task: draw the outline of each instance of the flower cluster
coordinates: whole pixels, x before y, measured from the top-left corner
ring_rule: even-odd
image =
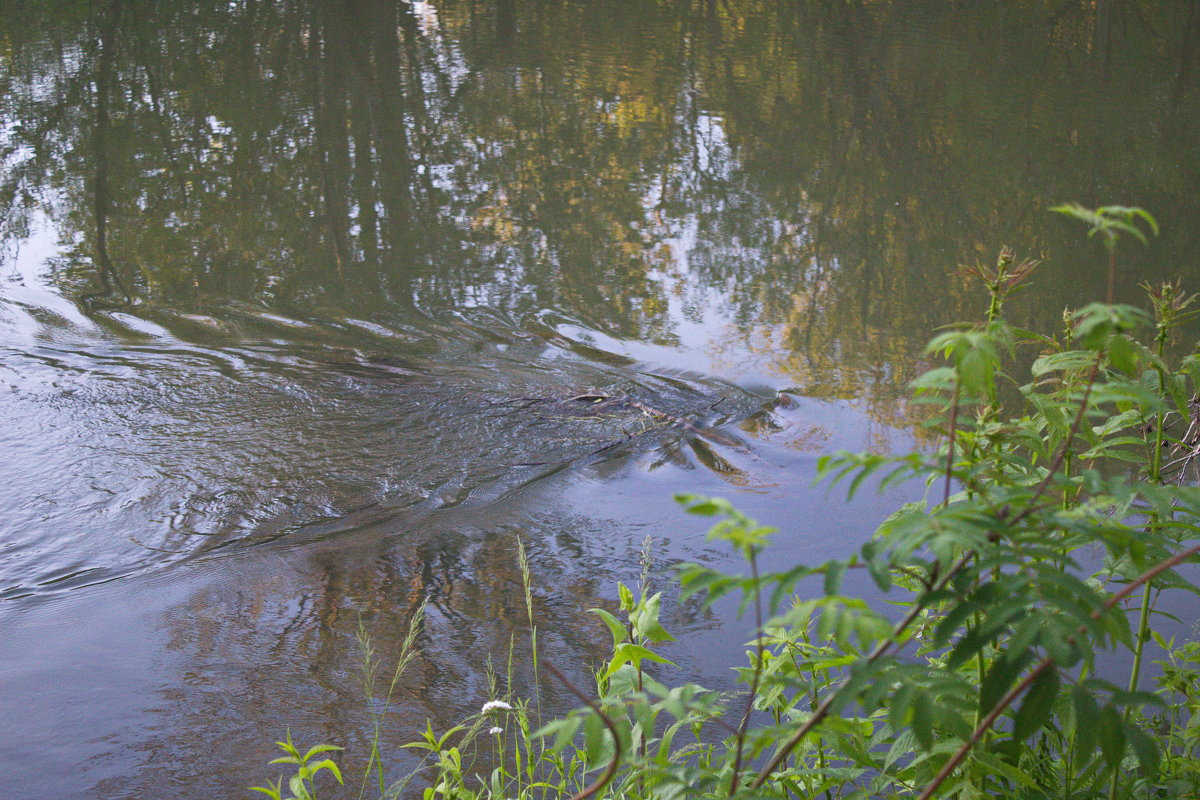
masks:
[[[485,702],[481,710],[481,715],[485,715],[493,711],[511,711],[513,707],[507,702],[496,700]]]

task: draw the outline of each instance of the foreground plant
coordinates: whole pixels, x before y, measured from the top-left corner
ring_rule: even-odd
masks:
[[[294,745],[289,730],[284,741],[275,742],[287,755],[272,760],[270,764],[288,764],[296,766],[296,772],[289,780],[288,787],[292,795],[288,798],[282,798],[282,777],[264,787],[253,787],[253,791],[260,792],[276,800],[317,800],[315,785],[315,778],[321,771],[328,771],[341,785],[343,781],[339,768],[332,759],[326,758],[313,762],[315,757],[324,753],[343,749],[336,746],[325,744],[316,745],[303,753]]]
[[[660,623],[662,594],[620,586],[617,612],[595,609],[613,635],[613,654],[597,671],[594,695],[571,685],[553,665],[543,662],[585,705],[530,734],[528,703],[491,693],[522,731],[510,749],[488,717],[498,706],[440,736],[429,729],[418,746],[436,760],[418,772],[426,797],[815,798],[1192,798],[1199,796],[1200,652],[1193,643],[1177,647],[1153,629],[1155,599],[1166,589],[1200,590],[1175,568],[1196,560],[1200,545],[1200,354],[1171,359],[1171,337],[1189,317],[1192,299],[1176,283],[1148,287],[1154,315],[1129,306],[1096,303],[1068,315],[1069,328],[1055,338],[1019,330],[1006,322],[1003,302],[1027,281],[1036,265],[1003,251],[994,268],[975,270],[990,297],[983,322],[946,329],[927,348],[946,361],[914,382],[943,444],[936,453],[836,453],[819,461],[820,478],[855,492],[905,483],[925,487],[924,499],[902,506],[850,557],[763,574],[759,556],[774,534],[721,498],[679,497],[688,512],[716,519],[709,538],[728,544],[747,566],[741,575],[689,564],[680,571],[683,595],[739,599],[741,613],[753,613],[756,633],[737,672],[746,692],[736,699],[694,684],[670,685],[660,675],[673,665],[655,649],[672,638]],[[1071,206],[1069,213],[1103,229],[1112,277],[1118,236],[1149,216],[1140,210],[1111,207],[1089,215]],[[474,776],[464,756],[487,727],[495,741],[491,776]],[[1142,664],[1151,638],[1169,652],[1156,692],[1143,689]],[[844,591],[844,577],[853,570],[868,574],[886,603],[872,603]],[[1129,674],[1115,681],[1097,671],[1097,654],[1114,648],[1128,652]],[[1148,345],[1134,336],[1139,329],[1153,329]]]

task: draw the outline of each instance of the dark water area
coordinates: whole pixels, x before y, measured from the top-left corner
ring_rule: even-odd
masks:
[[[851,504],[812,483],[819,454],[840,448],[888,451],[929,444],[906,392],[935,326],[979,316],[984,302],[961,266],[991,261],[1002,244],[1045,263],[1010,311],[1023,326],[1057,329],[1064,308],[1103,298],[1103,251],[1072,222],[1044,211],[1059,202],[1139,204],[1157,214],[1163,235],[1122,255],[1118,299],[1140,304],[1139,283],[1178,277],[1200,288],[1200,6],[1195,3],[397,2],[393,0],[177,2],[0,2],[0,747],[1,796],[14,798],[239,797],[267,777],[275,737],[343,744],[354,773],[370,730],[354,634],[361,619],[385,662],[394,658],[412,613],[427,602],[429,617],[385,734],[385,750],[475,711],[486,698],[485,664],[527,637],[517,540],[530,551],[539,637],[547,655],[580,677],[604,652],[607,630],[582,610],[613,602],[616,580],[636,581],[642,540],[652,538],[662,587],[677,560],[733,565],[669,499],[677,492],[720,493],[779,530],[773,565],[825,561],[857,546],[900,498],[864,495]],[[729,685],[746,627],[689,604],[667,612],[682,673],[710,685]],[[575,703],[550,685],[547,702]],[[518,662],[515,689],[533,680]]]

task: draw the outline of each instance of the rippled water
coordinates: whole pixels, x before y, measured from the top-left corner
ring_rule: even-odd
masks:
[[[0,557],[6,695],[6,763],[47,765],[19,780],[21,796],[42,797],[81,787],[98,797],[146,792],[191,796],[197,786],[233,791],[260,775],[272,736],[283,728],[358,745],[368,729],[354,631],[362,618],[386,660],[418,604],[431,604],[421,657],[406,685],[389,737],[398,746],[427,715],[447,726],[487,695],[481,663],[487,655],[504,662],[512,635],[526,635],[515,542],[524,541],[533,560],[544,652],[580,669],[604,639],[579,610],[605,602],[616,579],[636,576],[641,539],[650,534],[661,566],[679,558],[709,558],[701,528],[672,509],[671,494],[693,490],[744,494],[743,505],[769,515],[793,491],[808,515],[828,505],[822,534],[867,527],[879,511],[869,504],[847,511],[807,489],[816,455],[826,447],[857,447],[907,437],[878,427],[853,407],[635,357],[630,348],[556,312],[516,318],[475,307],[370,323],[344,318],[293,318],[232,302],[203,314],[156,308],[82,311],[48,282],[37,258],[20,261],[31,272],[8,278],[0,308],[0,354],[9,423],[1,430],[0,499],[6,511]],[[736,651],[742,631],[717,632],[714,618],[675,612],[673,624]],[[835,538],[807,548],[811,557],[828,557],[841,549]],[[707,663],[698,653],[675,656],[695,669]]]
[[[718,465],[733,480],[746,474],[730,462],[750,454],[736,433],[704,433],[704,429],[769,414],[777,398],[712,378],[645,364],[610,353],[602,359],[576,353],[585,347],[539,319],[513,323],[482,312],[447,314],[371,337],[344,320],[293,320],[245,306],[225,308],[220,319],[122,312],[70,319],[11,305],[11,334],[26,333],[4,353],[12,421],[0,436],[11,458],[3,468],[3,498],[12,532],[4,541],[4,599],[48,594],[106,581],[225,547],[339,535],[367,525],[417,519],[430,510],[492,504],[564,469],[664,446],[665,439],[689,439],[690,457],[675,450],[661,458]]]
[[[659,587],[679,559],[732,564],[671,501],[676,492],[722,493],[779,530],[772,566],[844,555],[904,494],[844,502],[812,483],[819,454],[840,448],[886,450],[927,444],[905,394],[932,328],[982,310],[961,266],[990,260],[1003,243],[1044,261],[1033,290],[1009,308],[1022,325],[1055,328],[1064,309],[1096,298],[1098,248],[1043,208],[1067,200],[1140,204],[1157,213],[1164,234],[1144,250],[1122,254],[1121,298],[1137,303],[1139,281],[1198,276],[1200,193],[1200,15],[1195,4],[674,3],[348,2],[57,2],[0,6],[0,410],[0,795],[7,797],[235,797],[270,775],[271,742],[289,728],[298,740],[338,742],[354,772],[370,730],[355,635],[361,620],[387,664],[417,607],[430,612],[385,734],[385,750],[409,740],[428,718],[448,727],[486,698],[486,662],[528,646],[517,540],[531,553],[539,640],[546,655],[580,677],[603,652],[607,630],[580,610],[612,602],[616,580],[636,581],[643,539],[652,541]],[[721,613],[671,604],[665,624],[682,638],[669,654],[694,679],[727,686],[746,631]],[[518,656],[512,686],[528,694],[532,677]],[[575,705],[548,685],[547,705]]]

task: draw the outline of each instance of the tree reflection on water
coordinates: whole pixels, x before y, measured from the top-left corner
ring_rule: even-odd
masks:
[[[1088,262],[1066,256],[1066,229],[1040,212],[1049,202],[1119,200],[1154,209],[1168,234],[1155,255],[1194,251],[1197,110],[1195,49],[1200,26],[1194,4],[916,7],[903,3],[509,3],[296,2],[170,3],[115,0],[109,3],[42,3],[7,16],[5,235],[20,237],[34,208],[46,211],[67,243],[58,275],[81,295],[120,303],[123,285],[146,304],[179,311],[239,300],[316,315],[388,318],[482,305],[519,319],[543,309],[565,311],[592,329],[626,340],[674,343],[680,314],[697,313],[716,291],[734,324],[725,334],[735,349],[760,349],[772,368],[817,394],[894,397],[930,327],[971,311],[954,265],[986,259],[1002,241],[1061,259],[1029,313],[1050,317],[1080,299]],[[1127,292],[1152,269],[1147,261],[1124,277]]]
[[[350,0],[50,0],[0,3],[0,251],[8,257],[40,230],[58,241],[49,279],[100,327],[153,323],[177,337],[167,345],[72,344],[37,363],[47,411],[27,438],[59,454],[56,490],[85,487],[79,503],[127,545],[129,516],[166,529],[161,550],[181,536],[248,528],[195,549],[216,561],[234,540],[245,548],[201,579],[180,568],[178,590],[142,582],[129,596],[159,609],[152,621],[121,617],[135,635],[164,637],[162,672],[112,659],[98,675],[133,675],[162,702],[134,734],[89,733],[98,794],[223,792],[250,782],[282,717],[321,737],[363,735],[353,636],[358,613],[375,629],[400,631],[420,603],[433,604],[420,661],[403,689],[402,714],[452,716],[481,696],[482,657],[504,655],[522,603],[512,541],[520,533],[537,557],[547,648],[580,657],[604,641],[603,630],[563,623],[604,600],[609,578],[636,570],[628,546],[674,523],[631,519],[679,487],[662,473],[703,467],[785,517],[823,518],[822,500],[777,493],[764,475],[793,454],[839,445],[843,419],[777,424],[769,398],[778,388],[863,409],[853,422],[879,441],[914,419],[903,398],[932,328],[981,311],[959,265],[992,260],[1001,243],[1048,261],[1012,316],[1052,330],[1064,307],[1095,299],[1094,253],[1078,246],[1075,227],[1042,212],[1057,201],[1121,202],[1153,210],[1165,233],[1145,253],[1127,253],[1118,297],[1134,301],[1137,283],[1176,276],[1196,285],[1200,208],[1200,6],[1191,2],[930,4],[812,0],[546,2]],[[700,442],[660,441],[614,510],[613,473],[601,459],[531,501],[514,488],[474,507],[453,497],[512,478],[511,464],[546,460],[545,424],[490,425],[486,393],[655,388],[658,395],[705,408],[734,383],[742,432],[764,451],[706,452]],[[76,634],[56,633],[57,623],[10,640],[70,655]],[[821,546],[879,509],[824,513]],[[128,480],[136,464],[150,476],[119,492],[70,471],[84,465]],[[100,629],[117,603],[102,588],[82,633]],[[73,578],[74,560],[28,547],[51,568]],[[565,463],[614,438],[602,436],[555,456]],[[55,520],[67,511],[23,508],[15,519]],[[251,547],[303,527],[300,542]],[[380,490],[378,478],[401,472],[409,484]],[[669,558],[692,557],[694,541],[671,544]],[[677,627],[710,625],[690,608]],[[0,351],[0,367],[34,368]],[[658,374],[637,372],[660,355]],[[385,662],[396,641],[378,639]]]

